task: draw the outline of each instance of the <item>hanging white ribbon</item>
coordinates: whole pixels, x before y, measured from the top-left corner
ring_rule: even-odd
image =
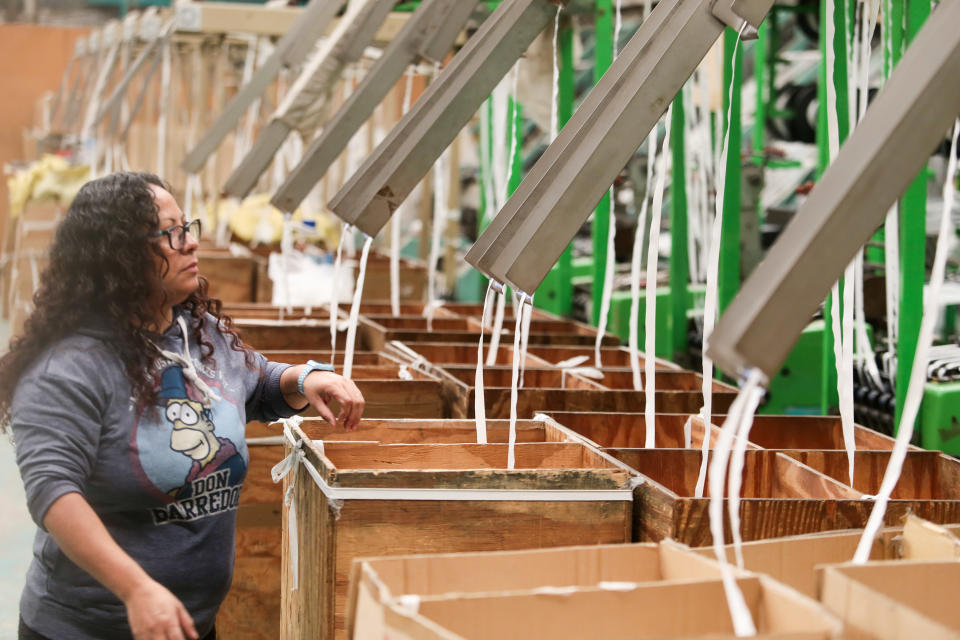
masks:
[[[349,318],[342,375],[346,378],[351,378],[358,321],[368,257],[373,238],[367,236],[362,249],[358,274]]]
[[[526,295],[521,292],[516,292],[517,299],[516,320],[514,333],[513,360],[511,388],[508,459],[507,464],[507,469],[515,469],[515,464],[516,425],[517,421],[518,386],[520,351],[520,343],[522,331],[522,322],[527,306]]]
[[[483,354],[484,328],[487,324],[488,319],[489,305],[491,301],[491,294],[496,295],[491,281],[488,285],[484,300],[477,356],[477,363],[474,388],[475,406],[475,422],[477,434],[477,442],[484,445],[487,441],[486,417],[485,408],[485,394],[483,368]]]
[[[339,277],[342,264],[343,247],[346,242],[349,235],[350,225],[345,224],[342,226],[335,259],[333,273],[333,280],[331,288],[331,295],[329,307],[330,321],[331,351],[331,364],[335,364],[336,347],[339,318]]]
[[[710,464],[709,486],[710,490],[710,498],[708,512],[714,552],[721,565],[721,576],[735,632],[738,637],[742,637],[756,635],[756,629],[749,609],[746,605],[743,595],[734,578],[732,567],[728,562],[724,548],[723,505],[724,491],[724,482],[732,444],[736,435],[740,430],[744,418],[751,415],[756,408],[754,401],[759,402],[761,374],[753,370],[731,407],[720,433]]]
[[[726,171],[729,149],[733,99],[734,74],[731,74],[731,80],[728,90],[727,126],[716,167],[716,189],[715,214],[711,233],[709,262],[704,307],[702,361],[703,365],[702,384],[702,393],[704,400],[702,416],[705,427],[701,451],[702,455],[695,496],[701,498],[705,479],[709,454],[710,426],[712,419],[713,361],[707,354],[708,341],[714,329],[718,310],[719,261],[722,236],[723,215],[726,181]],[[738,49],[746,23],[740,29],[732,53],[731,60],[735,63]]]
[[[665,114],[665,135],[657,168],[657,176],[654,190],[646,270],[645,333],[645,448],[655,448],[655,374],[657,294],[657,282],[660,236],[660,229],[667,168],[668,147],[671,133],[672,101]]]
[[[579,366],[590,359],[588,355],[579,355],[551,365],[561,370],[561,388],[566,388],[566,378],[567,374],[580,376],[598,380],[603,379],[604,375],[601,370],[590,366]]]
[[[862,564],[868,560],[875,536],[882,525],[890,497],[899,479],[919,410],[926,381],[926,371],[940,304],[940,292],[944,279],[946,262],[950,247],[953,230],[951,216],[955,194],[953,181],[957,171],[957,146],[960,135],[960,119],[954,126],[943,192],[943,200],[937,244],[930,282],[925,295],[923,314],[908,387],[895,443],[873,508],[853,559],[853,563]]]
[[[394,317],[400,316],[400,279],[399,258],[401,246],[401,234],[402,222],[406,208],[406,203],[412,200],[409,196],[397,209],[391,219],[390,270],[391,311]],[[412,84],[414,73],[414,67],[410,66],[407,71],[401,111],[404,117],[410,109],[412,94]]]

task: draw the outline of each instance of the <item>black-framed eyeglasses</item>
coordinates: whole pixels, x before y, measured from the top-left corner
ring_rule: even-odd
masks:
[[[185,245],[186,234],[188,233],[199,241],[202,233],[202,227],[200,219],[195,219],[185,224],[172,226],[166,229],[155,232],[151,237],[158,237],[166,234],[171,249],[175,251],[181,251]]]

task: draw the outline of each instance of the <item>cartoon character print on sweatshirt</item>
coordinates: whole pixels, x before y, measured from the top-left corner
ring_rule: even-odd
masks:
[[[204,406],[199,393],[185,381],[181,366],[172,365],[164,369],[160,377],[157,406],[142,411],[133,434],[132,450],[141,478],[164,505],[150,508],[154,523],[160,525],[175,522],[192,521],[237,509],[240,488],[247,471],[248,455],[244,439],[245,422],[242,405],[226,397],[212,402],[208,408]]]

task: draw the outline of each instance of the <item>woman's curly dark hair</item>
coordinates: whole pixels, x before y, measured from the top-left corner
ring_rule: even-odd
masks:
[[[11,340],[9,352],[0,359],[0,428],[7,430],[14,392],[21,375],[40,354],[61,339],[84,327],[106,327],[112,334],[110,344],[123,364],[125,376],[131,384],[133,395],[143,407],[156,402],[154,366],[162,356],[152,342],[147,328],[155,321],[156,302],[164,297],[156,269],[156,257],[166,260],[157,244],[149,238],[159,225],[159,210],[151,185],[170,190],[158,176],[145,173],[121,172],[88,182],[80,189],[58,229],[49,253],[49,264],[41,276],[40,285],[33,299],[34,311],[26,322],[21,336]],[[253,356],[232,327],[231,319],[222,313],[222,301],[208,297],[208,281],[200,276],[198,289],[181,305],[194,319],[191,339],[201,346],[201,361],[209,362],[214,346],[202,338],[202,330],[211,323],[206,313],[216,318],[234,349],[245,353],[248,366],[252,366]]]

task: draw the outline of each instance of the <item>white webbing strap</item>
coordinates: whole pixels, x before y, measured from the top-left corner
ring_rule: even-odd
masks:
[[[481,320],[480,334],[478,346],[474,393],[475,399],[475,421],[478,444],[485,444],[487,440],[485,405],[485,394],[483,370],[483,347],[484,335],[483,331],[488,319],[488,309],[491,299],[491,294],[496,295],[491,281],[488,286],[484,299],[484,303]]]
[[[522,321],[527,305],[525,301],[526,295],[521,292],[516,292],[517,301],[516,318],[514,334],[512,375],[511,387],[507,469],[515,469],[516,426],[517,420],[518,386],[520,351],[520,346],[522,331]]]
[[[739,637],[756,635],[756,629],[749,609],[746,605],[743,595],[734,578],[732,566],[728,563],[724,547],[723,507],[725,473],[734,439],[741,426],[743,418],[756,409],[753,400],[762,391],[759,387],[762,375],[757,371],[752,371],[730,409],[721,431],[718,442],[711,459],[709,480],[710,496],[708,511],[710,529],[713,541],[713,549],[722,571],[721,576],[735,633]]]
[[[161,354],[169,360],[181,365],[183,375],[197,390],[202,396],[202,403],[204,407],[209,409],[214,401],[220,402],[221,398],[218,392],[210,387],[200,377],[189,351],[189,343],[187,323],[182,315],[178,315],[177,320],[182,333],[183,341],[183,355],[173,352],[158,348]]]
[[[945,181],[938,239],[930,283],[925,295],[923,314],[912,369],[895,444],[866,527],[858,545],[853,562],[861,564],[868,560],[874,539],[883,522],[888,502],[900,476],[919,410],[926,381],[926,371],[940,304],[939,298],[944,279],[944,274],[953,229],[951,214],[955,193],[953,181],[957,171],[957,146],[960,135],[960,119],[954,126]]]
[[[672,101],[665,115],[665,135],[657,168],[657,174],[653,197],[646,270],[645,337],[645,448],[655,448],[655,391],[657,296],[658,264],[660,249],[660,231],[667,166],[667,159],[671,132],[672,108]]]
[[[362,249],[358,274],[348,324],[343,367],[342,372],[344,378],[351,378],[355,345],[357,327],[368,258],[373,237],[367,236]]]
[[[524,386],[524,380],[531,322],[533,310],[533,302],[534,296],[532,293],[529,297],[530,308],[523,318],[521,332],[520,365],[519,384],[521,388]]]
[[[491,338],[487,353],[486,362],[486,366],[493,366],[496,362],[500,339],[503,329],[506,295],[506,288],[501,285],[498,294],[494,323],[491,335]]]
[[[702,415],[705,426],[702,454],[705,460],[709,453],[709,426],[712,420],[713,364],[712,360],[707,354],[708,342],[715,326],[718,307],[719,263],[722,235],[723,215],[726,181],[726,168],[729,151],[732,109],[733,102],[732,95],[735,78],[731,77],[728,93],[727,126],[716,167],[716,189],[715,214],[711,233],[704,308],[702,352],[702,394],[704,401]],[[697,486],[701,493],[707,468],[705,461],[701,466]],[[732,59],[735,59],[746,23],[740,29],[732,54]]]
[[[406,365],[418,371],[427,372],[430,367],[430,363],[420,354],[412,349],[404,343],[395,340],[390,342],[390,345],[409,359]]]
[[[339,275],[342,264],[343,248],[349,234],[350,225],[344,224],[341,229],[341,234],[339,240],[334,263],[333,278],[329,308],[330,320],[331,352],[331,364],[335,364],[336,346],[339,317]]]
[[[408,202],[411,198],[407,198],[397,209],[391,219],[390,268],[390,274],[391,308],[393,316],[400,316],[400,275],[399,262],[402,220],[405,209],[404,203]],[[414,73],[414,67],[410,66],[407,70],[402,105],[401,117],[406,115],[410,108],[412,93],[412,84]]]
[[[444,301],[440,299],[432,299],[423,307],[423,316],[426,320],[427,330],[432,332],[433,328],[432,324],[436,313],[436,311],[444,305]]]
[[[737,428],[727,478],[728,510],[737,565],[741,569],[745,568],[742,551],[742,542],[740,512],[740,502],[746,449],[748,445],[748,439],[756,411],[763,394],[763,390],[756,386],[750,392],[747,398],[744,411],[740,418],[740,422]]]
[[[551,365],[561,370],[561,388],[566,388],[566,378],[567,374],[576,375],[593,379],[603,379],[604,375],[601,370],[590,366],[580,366],[589,359],[588,355],[579,355]]]
[[[604,275],[602,284],[599,321],[596,328],[597,332],[595,340],[595,364],[596,368],[602,368],[601,353],[601,347],[608,323],[610,307],[614,285],[614,274],[616,266],[615,255],[615,240],[616,230],[615,207],[614,199],[615,195],[612,184],[608,191],[608,234]],[[593,222],[596,223],[596,215]],[[596,286],[596,279],[593,284]]]

